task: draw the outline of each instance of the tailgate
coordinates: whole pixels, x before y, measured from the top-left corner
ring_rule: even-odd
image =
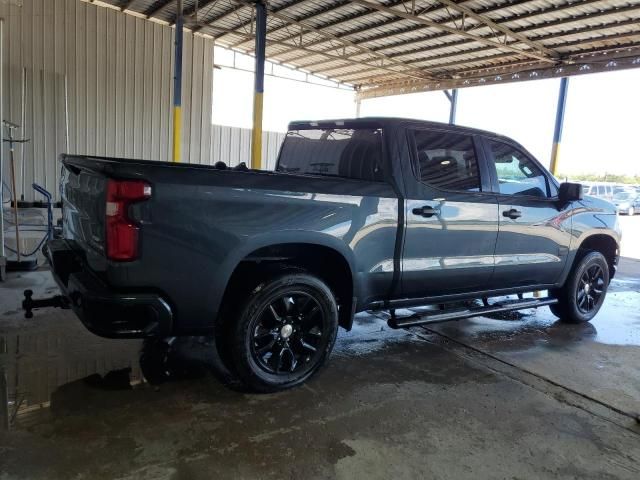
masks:
[[[97,166],[98,162],[87,159],[76,161],[65,158],[63,162],[63,170],[61,178],[61,194],[63,205],[63,237],[79,248],[85,251],[88,260],[100,258],[105,259],[105,226],[106,192],[107,178],[96,168],[92,168],[94,162]],[[96,262],[91,262],[94,267]]]

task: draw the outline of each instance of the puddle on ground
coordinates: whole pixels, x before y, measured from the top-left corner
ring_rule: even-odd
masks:
[[[0,402],[4,397],[9,409],[0,409],[0,429],[5,421],[20,427],[28,427],[52,410],[59,414],[71,409],[81,408],[82,398],[87,395],[100,395],[101,391],[153,389],[161,384],[214,377],[221,383],[235,390],[241,390],[214,354],[215,345],[211,337],[180,337],[169,342],[132,340],[116,340],[100,338],[87,331],[69,310],[48,309],[37,312],[33,319],[27,320],[12,312],[0,326]],[[340,331],[334,352],[337,357],[349,357],[365,355],[395,344],[422,340],[407,331],[390,329],[382,318],[364,313],[359,314],[350,332]],[[67,405],[69,398],[80,398],[80,404]],[[86,392],[81,395],[72,395],[77,391]]]
[[[215,375],[223,384],[236,388],[215,358],[212,340],[202,337],[179,338],[169,346],[161,342],[143,342],[139,340],[112,340],[100,338],[86,331],[71,312],[51,309],[38,312],[33,320],[25,320],[17,310],[20,299],[18,294],[27,282],[42,293],[53,287],[47,272],[41,271],[15,277],[11,291],[5,283],[0,290],[4,311],[0,312],[0,399],[9,409],[0,408],[0,426],[8,420],[13,423],[27,422],[30,415],[48,409],[52,396],[79,382],[97,392],[106,390],[152,389],[163,382],[184,381]],[[500,351],[525,351],[536,348],[564,348],[584,341],[615,345],[640,345],[640,293],[637,281],[614,280],[605,304],[593,322],[579,325],[563,325],[545,308],[528,310],[435,325],[430,328],[475,345],[491,343],[490,348]],[[334,351],[336,357],[359,357],[382,352],[388,348],[423,341],[410,331],[390,329],[387,325],[388,314],[384,312],[364,312],[357,315],[351,332],[340,331]],[[398,310],[398,316],[408,315],[425,309]]]
[[[348,332],[340,329],[334,350],[334,354],[340,356],[358,356],[370,354],[396,344],[412,341],[423,341],[408,331],[403,329],[397,330],[391,329],[387,324],[388,315],[383,312],[363,312],[356,315],[352,330]]]
[[[614,281],[603,306],[594,319],[590,322],[574,325],[562,323],[545,307],[505,313],[489,317],[476,317],[465,320],[440,324],[429,327],[439,332],[466,342],[491,343],[498,351],[523,350],[529,348],[543,346],[557,347],[586,340],[607,345],[625,345],[640,346],[640,292],[621,288],[618,281]]]

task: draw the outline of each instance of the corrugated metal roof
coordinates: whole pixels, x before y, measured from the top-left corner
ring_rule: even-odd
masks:
[[[574,75],[616,69],[640,67],[640,0],[269,0],[267,55],[269,59],[354,86],[366,97],[558,76]],[[188,28],[213,36],[218,44],[252,54],[254,39],[253,2],[236,0],[184,0]],[[173,23],[176,15],[176,0],[104,0],[112,5],[131,12]]]

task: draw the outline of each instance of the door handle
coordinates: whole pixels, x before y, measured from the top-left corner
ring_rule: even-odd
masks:
[[[412,211],[413,214],[418,215],[424,217],[431,217],[440,213],[439,209],[435,209],[430,206],[426,205],[418,208],[414,208]]]
[[[503,216],[508,218],[515,219],[519,218],[523,215],[522,214],[521,212],[513,208],[512,209],[504,211],[503,212]]]

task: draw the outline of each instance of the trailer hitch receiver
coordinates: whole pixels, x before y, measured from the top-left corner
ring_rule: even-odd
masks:
[[[22,307],[25,312],[25,318],[33,318],[33,309],[37,308],[52,307],[67,309],[70,308],[70,303],[67,297],[60,295],[35,300],[32,298],[33,294],[33,290],[24,290],[24,299],[22,302]]]

